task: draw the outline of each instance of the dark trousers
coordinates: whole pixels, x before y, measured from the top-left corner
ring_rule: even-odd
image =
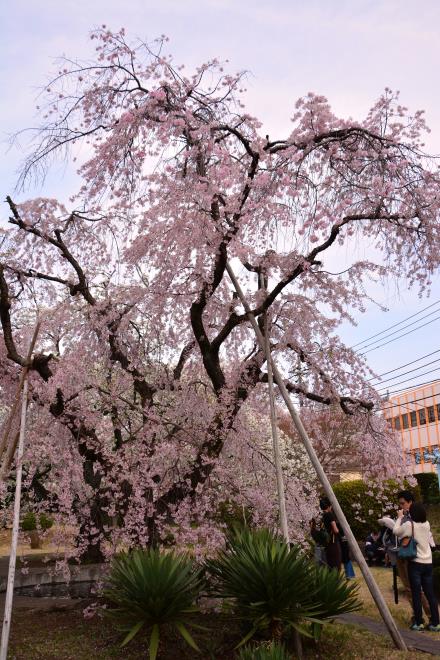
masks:
[[[331,542],[326,546],[326,562],[329,568],[334,568],[339,571],[341,568],[342,559],[341,556],[341,546],[338,538],[333,537]]]
[[[415,623],[420,625],[423,619],[422,610],[422,589],[429,604],[431,620],[432,625],[439,625],[439,613],[437,600],[434,592],[433,575],[433,570],[432,563],[428,564],[418,563],[414,561],[408,561],[408,571],[412,595]]]

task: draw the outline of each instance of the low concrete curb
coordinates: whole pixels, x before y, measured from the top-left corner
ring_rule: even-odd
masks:
[[[30,567],[25,574],[18,568],[16,572],[14,586],[14,593],[19,596],[46,597],[58,597],[85,598],[91,595],[94,585],[105,576],[108,566],[96,565],[74,566],[70,567],[70,577],[69,581],[62,573],[56,573],[53,568],[45,567]],[[0,576],[0,593],[6,592],[7,576]]]

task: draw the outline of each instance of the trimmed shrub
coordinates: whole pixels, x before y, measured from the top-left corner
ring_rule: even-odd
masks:
[[[361,480],[355,480],[337,483],[333,485],[333,489],[355,537],[359,540],[364,540],[371,531],[378,528],[378,519],[384,515],[390,515],[395,518],[398,505],[396,498],[397,492],[402,489],[396,481],[387,481],[383,494],[384,499],[394,503],[391,510],[384,510],[382,501],[378,499],[378,489],[371,486]],[[421,495],[419,486],[412,487],[408,485],[404,485],[414,494],[416,500],[420,499]]]
[[[28,532],[33,531],[40,529],[44,531],[51,528],[53,525],[53,520],[45,514],[41,513],[38,517],[38,521],[35,512],[27,512],[24,516],[21,522],[21,529]]]
[[[437,474],[431,473],[421,473],[416,475],[415,475],[420,489],[422,501],[426,504],[436,504],[440,503],[440,497],[438,477]]]

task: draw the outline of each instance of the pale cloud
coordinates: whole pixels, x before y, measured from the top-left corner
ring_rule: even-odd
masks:
[[[326,95],[337,115],[363,118],[385,86],[401,90],[402,102],[413,110],[425,107],[428,123],[433,130],[427,141],[428,150],[440,153],[440,92],[438,86],[440,3],[436,0],[342,0],[156,0],[4,0],[0,5],[0,83],[2,91],[0,137],[35,123],[35,98],[38,87],[44,86],[53,67],[53,59],[63,54],[84,59],[91,55],[93,46],[88,37],[89,30],[104,23],[115,29],[125,26],[129,35],[150,40],[164,33],[170,37],[169,47],[177,62],[185,63],[188,69],[212,57],[229,60],[232,70],[249,70],[246,99],[249,112],[262,119],[265,131],[276,137],[288,134],[295,99],[311,90]],[[356,341],[418,309],[422,304],[409,292],[391,286],[380,291],[375,286],[374,295],[394,308],[394,317],[371,310],[368,320],[362,321],[358,331],[345,330],[348,340]],[[34,192],[66,199],[75,187],[76,179],[72,170],[61,164],[50,175],[43,188]],[[1,198],[13,190],[15,174],[21,155],[17,148],[7,152],[5,143],[0,164]],[[386,362],[398,364],[402,344],[387,352]],[[425,353],[436,341],[435,332],[424,336]],[[372,358],[383,371],[387,367],[378,351]],[[440,286],[437,281],[434,288],[440,299]]]

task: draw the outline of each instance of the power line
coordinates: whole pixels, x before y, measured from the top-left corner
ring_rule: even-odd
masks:
[[[438,367],[431,369],[416,375],[408,379],[403,379],[403,380],[393,384],[394,387],[398,385],[411,382],[413,380],[428,374],[439,371],[439,367]],[[384,390],[388,390],[388,386],[383,386],[385,387],[378,388],[378,391]]]
[[[382,341],[384,339],[388,339],[392,336],[408,328],[417,324],[421,321],[433,315],[433,314],[437,314],[440,310],[437,309],[419,318],[415,321],[404,326],[385,336],[378,340],[375,340],[366,344],[366,345],[357,350],[363,351],[369,347],[377,343]]]
[[[364,355],[377,349],[387,345],[416,331],[430,324],[439,319],[440,319],[440,316],[437,317],[401,335],[397,337],[372,348],[370,348],[362,353],[362,355]]]
[[[437,359],[427,363],[415,368],[402,373],[400,373],[392,377],[385,379],[379,383],[372,385],[374,387],[378,389],[383,389],[382,384],[383,382],[387,382],[399,378],[404,375],[418,371],[423,368],[430,365],[440,362],[440,358]],[[417,378],[420,375],[424,374],[419,374],[413,378]],[[406,380],[413,380],[411,378]]]
[[[427,396],[418,398],[412,401],[410,401],[403,403],[399,403],[397,402],[393,404],[383,408],[378,408],[377,410],[382,412],[386,412],[388,410],[392,410],[398,407],[404,407],[408,409],[408,412],[411,412],[408,408],[409,405],[414,404],[417,402],[427,400],[428,398],[432,398],[432,394],[431,396]]]
[[[404,319],[401,321],[392,325],[385,329],[351,346],[352,349],[363,344],[368,343],[372,339],[381,335],[409,320],[414,317],[419,315],[425,311],[440,303],[440,299],[428,306]]]
[[[419,387],[421,387],[425,385],[429,385],[438,382],[440,379],[439,380],[438,378],[433,380],[420,383],[413,385],[410,387],[411,389],[415,389]],[[402,392],[408,389],[409,389],[409,387],[407,386],[390,392],[387,392],[387,394],[394,394]]]
[[[377,376],[371,377],[367,379],[368,381],[375,380],[382,377],[383,376],[401,369],[405,367],[415,363],[427,357],[429,357],[439,352],[440,352],[440,349],[437,350],[432,352],[424,355],[414,360],[400,366],[396,368],[382,373]]]
[[[422,397],[421,399],[417,399],[413,401],[410,401],[406,403],[397,403],[393,406],[386,408],[382,409],[382,412],[393,409],[397,408],[405,410],[401,413],[397,414],[405,414],[424,409],[427,405],[421,405],[417,407],[410,408],[409,406],[414,403],[421,401],[424,401],[429,398],[432,398],[432,394],[431,397]],[[435,403],[432,404],[435,405]]]
[[[378,411],[385,412],[385,411],[394,409],[397,407],[402,407],[406,408],[408,412],[413,412],[407,407],[421,401],[425,401],[428,399],[433,399],[436,395],[436,393],[426,396],[404,402],[397,402],[384,408],[379,408]]]

